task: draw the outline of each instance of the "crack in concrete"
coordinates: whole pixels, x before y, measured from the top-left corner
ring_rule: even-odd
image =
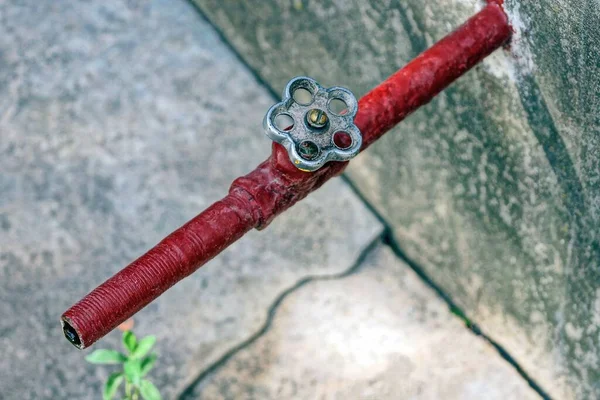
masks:
[[[425,283],[429,287],[447,304],[451,312],[463,321],[467,329],[490,344],[506,362],[510,364],[516,371],[528,384],[533,390],[545,400],[551,400],[550,396],[546,393],[543,389],[520,365],[510,354],[504,347],[484,332],[481,329],[477,324],[473,322],[461,308],[456,305],[450,296],[427,275],[424,270],[408,257],[404,253],[396,242],[390,229],[386,227],[383,234],[383,241],[385,245],[389,246],[396,256],[410,267]]]
[[[221,367],[240,351],[248,347],[268,332],[271,327],[279,307],[287,297],[310,283],[320,281],[326,281],[342,279],[351,275],[358,271],[363,264],[365,260],[377,247],[383,243],[383,232],[378,235],[360,252],[355,261],[350,267],[341,273],[317,276],[311,275],[301,279],[278,295],[268,309],[265,321],[258,331],[257,331],[249,337],[228,350],[220,357],[201,372],[189,383],[183,388],[175,398],[180,400],[191,399],[194,391],[205,379],[213,374]]]
[[[482,331],[480,327],[470,319],[467,315],[453,300],[449,294],[445,293],[441,287],[415,262],[408,257],[403,251],[394,237],[392,228],[379,212],[365,197],[347,175],[342,175],[342,178],[346,183],[365,205],[370,212],[374,214],[379,221],[384,226],[383,239],[383,243],[391,248],[396,256],[410,267],[424,282],[429,287],[447,304],[451,312],[462,320],[467,328],[475,335],[483,339],[491,345],[505,361],[509,363],[516,371],[528,384],[533,390],[545,400],[552,400],[545,390],[530,376],[510,354],[505,348],[488,335]]]

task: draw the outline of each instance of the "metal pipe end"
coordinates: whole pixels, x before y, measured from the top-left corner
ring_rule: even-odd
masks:
[[[78,349],[83,349],[84,346],[76,329],[72,325],[66,317],[61,317],[61,324],[63,332],[66,339]]]

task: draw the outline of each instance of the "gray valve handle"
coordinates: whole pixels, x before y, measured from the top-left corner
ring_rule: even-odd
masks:
[[[302,76],[294,78],[288,82],[282,97],[282,101],[272,106],[268,111],[263,121],[263,126],[268,137],[286,148],[291,162],[299,169],[306,171],[316,171],[329,161],[346,161],[357,155],[362,145],[362,137],[360,131],[354,123],[354,118],[358,110],[358,103],[354,95],[347,89],[340,87],[324,88],[311,78]]]

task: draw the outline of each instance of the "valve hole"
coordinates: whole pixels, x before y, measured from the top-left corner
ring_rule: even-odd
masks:
[[[336,132],[333,137],[333,141],[336,146],[341,149],[347,149],[352,146],[353,140],[352,142],[352,138],[348,133],[339,131],[341,132]]]
[[[320,152],[318,146],[313,142],[308,140],[301,142],[298,146],[298,152],[303,159],[307,160],[313,160],[317,158]]]
[[[289,131],[292,129],[294,125],[294,121],[292,117],[288,114],[283,113],[278,115],[274,118],[274,123],[277,129],[281,131]]]
[[[311,92],[307,89],[303,88],[297,88],[293,93],[293,98],[298,104],[303,105],[308,105],[312,103],[313,101],[313,96]]]
[[[330,111],[336,115],[340,116],[345,115],[348,111],[348,105],[341,99],[337,98],[333,98],[329,103],[328,107]]]

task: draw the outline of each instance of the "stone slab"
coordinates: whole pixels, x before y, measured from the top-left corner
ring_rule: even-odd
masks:
[[[192,394],[186,398],[236,400],[262,399],[332,399],[423,400],[428,399],[469,400],[540,399],[536,394],[509,364],[505,362],[489,344],[467,330],[459,319],[451,313],[446,304],[405,264],[397,259],[388,247],[375,247],[357,271],[343,278],[313,281],[289,294],[276,310],[271,326],[265,334],[239,352],[197,386]]]

